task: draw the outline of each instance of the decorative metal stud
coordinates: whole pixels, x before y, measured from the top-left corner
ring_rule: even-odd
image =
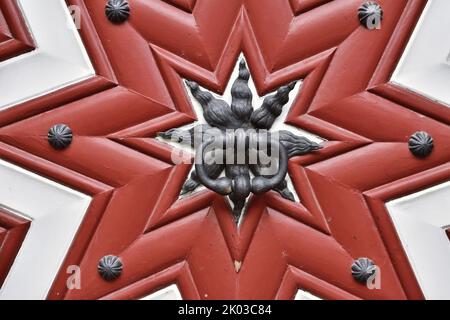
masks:
[[[111,281],[116,279],[117,278],[121,275],[123,269],[123,265],[121,261],[117,256],[111,255],[107,255],[100,259],[99,263],[98,264],[98,271],[102,278],[107,281]]]
[[[371,260],[367,258],[358,258],[358,259],[354,261],[351,267],[352,273],[353,278],[357,281],[362,283],[366,283],[369,278],[373,276],[375,274],[377,267],[372,260]]]
[[[383,12],[382,8],[378,3],[374,2],[366,2],[359,7],[358,12],[358,17],[360,21],[361,25],[371,30],[376,29],[380,29],[381,25],[381,21],[383,18]]]
[[[424,158],[430,155],[434,147],[434,143],[433,139],[428,133],[421,131],[415,133],[410,137],[408,145],[410,150],[413,155],[420,158]]]
[[[105,8],[105,13],[108,19],[113,23],[119,24],[124,22],[129,18],[130,12],[130,8],[129,4],[127,0],[108,0],[108,1]]]
[[[71,144],[73,137],[72,131],[67,125],[63,124],[58,124],[51,127],[48,132],[48,141],[53,148],[58,149],[65,149]]]

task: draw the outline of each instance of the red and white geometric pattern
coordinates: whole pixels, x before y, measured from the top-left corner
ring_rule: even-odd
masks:
[[[130,1],[131,16],[123,25],[112,24],[104,14],[105,0],[66,0],[65,4],[80,6],[82,20],[79,32],[83,46],[76,48],[87,67],[69,82],[45,92],[35,93],[0,112],[0,158],[36,174],[89,202],[89,207],[45,296],[50,299],[139,299],[175,284],[184,299],[290,299],[305,296],[326,299],[423,299],[425,293],[397,232],[385,203],[448,181],[450,177],[450,111],[448,107],[391,81],[391,77],[426,5],[426,0],[377,0],[385,12],[380,30],[369,30],[360,25],[356,14],[362,0],[138,0]],[[154,139],[158,132],[181,126],[197,120],[181,79],[190,79],[219,94],[223,92],[240,53],[245,54],[258,94],[262,96],[293,80],[304,80],[285,122],[326,139],[323,149],[316,153],[290,159],[289,174],[301,202],[293,203],[272,192],[252,198],[241,227],[236,229],[227,201],[212,192],[204,191],[187,198],[177,199],[190,168],[187,164],[174,165],[171,161],[171,147]],[[376,263],[381,272],[381,286],[372,290],[352,278],[350,265],[358,257],[368,257]],[[46,138],[47,130],[56,123],[66,123],[74,131],[74,139],[70,147],[63,151],[52,149]],[[417,159],[408,149],[408,138],[416,131],[426,131],[433,137],[436,147],[427,159]],[[124,266],[122,275],[115,281],[105,282],[97,272],[98,260],[109,253],[119,256]],[[81,288],[69,290],[66,285],[69,265],[81,266]],[[96,75],[88,72],[91,62]],[[18,0],[24,7],[29,0]],[[90,62],[84,60],[85,49]],[[70,209],[62,205],[62,212]]]
[[[27,220],[4,210],[0,212],[0,258],[2,263],[0,265],[0,286],[2,286],[11,266],[12,265],[30,225],[30,221]]]

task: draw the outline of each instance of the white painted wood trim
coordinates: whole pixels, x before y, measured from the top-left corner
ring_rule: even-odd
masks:
[[[450,274],[449,270],[450,264],[450,242],[445,231],[450,225],[450,182],[448,182],[420,192],[389,202],[386,205],[399,237],[402,243],[423,293],[427,299],[450,299]]]
[[[450,12],[450,1],[446,0],[429,0],[421,17],[401,58],[391,78],[391,82],[395,84],[413,91],[440,103],[450,106],[450,66],[449,62],[450,56],[450,39],[448,31],[450,28],[450,20],[447,13]]]
[[[294,300],[322,300],[322,299],[306,291],[302,290],[299,289],[295,296]]]
[[[142,298],[139,300],[182,300],[182,297],[180,292],[177,286],[175,284],[168,287],[167,287],[149,295]]]
[[[66,255],[92,199],[88,196],[61,185],[0,159],[0,175],[2,182],[0,186],[0,205],[11,210],[32,221],[29,229],[16,258],[0,290],[0,299],[45,299],[57,273]]]
[[[95,72],[64,0],[17,0],[23,14],[35,41],[36,49],[31,52],[18,56],[0,63],[0,111],[18,104],[49,93],[91,77],[95,74]]]

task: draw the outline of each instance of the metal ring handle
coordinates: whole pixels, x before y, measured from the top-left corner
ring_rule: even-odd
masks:
[[[233,190],[232,186],[233,182],[230,178],[225,177],[217,179],[211,179],[208,175],[203,165],[205,149],[215,140],[211,139],[205,143],[202,143],[199,149],[199,151],[196,155],[195,168],[197,176],[199,180],[204,186],[213,191],[222,195],[227,195],[231,194]],[[196,157],[200,157],[199,159]],[[200,162],[197,160],[201,160]]]
[[[270,144],[274,144],[278,145],[279,152],[280,154],[279,158],[278,171],[275,175],[269,178],[261,176],[254,177],[251,183],[251,187],[252,193],[257,194],[263,193],[268,191],[272,189],[281,183],[285,178],[287,173],[288,165],[288,157],[287,152],[284,146],[280,143],[272,139]]]

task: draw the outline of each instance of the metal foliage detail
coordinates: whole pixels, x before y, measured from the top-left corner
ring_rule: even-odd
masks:
[[[288,159],[295,156],[304,155],[322,148],[322,146],[304,137],[298,136],[288,131],[271,131],[274,122],[281,113],[283,108],[289,101],[289,94],[295,87],[295,82],[282,86],[273,94],[266,97],[259,108],[254,109],[252,103],[252,92],[248,84],[250,77],[250,73],[243,59],[239,65],[239,75],[232,85],[231,92],[232,100],[230,105],[199,86],[195,81],[185,81],[193,96],[200,104],[207,124],[198,125],[189,130],[173,129],[157,134],[162,138],[192,146],[196,151],[195,169],[180,191],[182,195],[193,191],[201,185],[222,195],[228,196],[233,204],[233,214],[237,224],[240,220],[248,198],[251,194],[260,194],[272,190],[276,191],[284,198],[294,201],[293,193],[289,190],[286,180]]]

